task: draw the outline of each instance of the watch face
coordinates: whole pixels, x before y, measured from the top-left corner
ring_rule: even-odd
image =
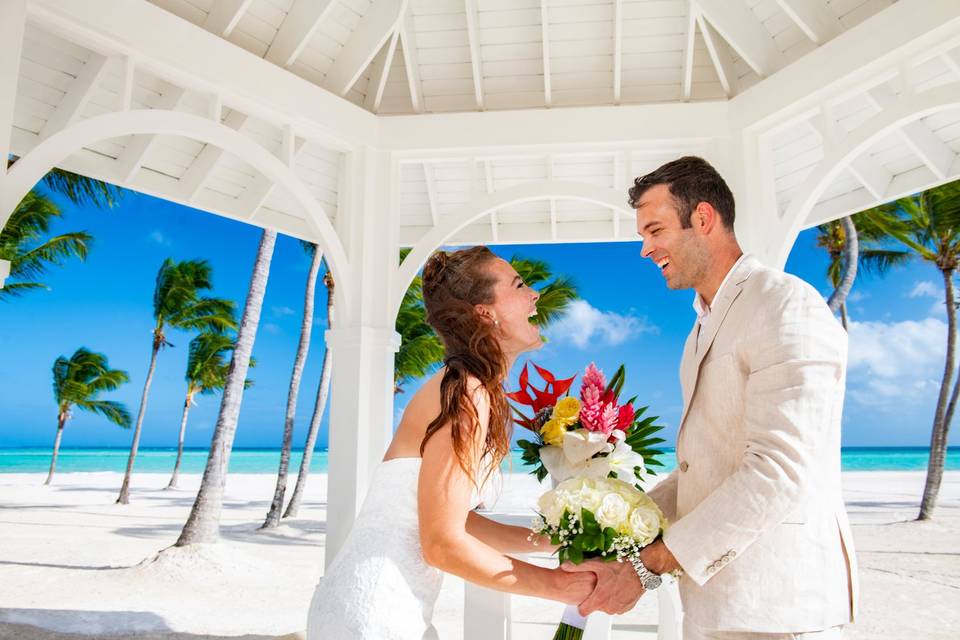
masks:
[[[661,585],[662,581],[661,577],[657,575],[653,575],[647,582],[647,585],[644,587],[648,590],[652,590],[657,588]]]

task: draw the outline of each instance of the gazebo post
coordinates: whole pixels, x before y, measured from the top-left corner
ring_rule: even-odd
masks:
[[[26,0],[0,0],[0,160],[0,203],[4,200],[3,195],[6,188],[7,162],[11,148],[11,137],[23,38],[26,21]],[[0,259],[0,289],[10,273],[10,261]],[[13,210],[0,210],[0,231],[4,227]]]
[[[350,274],[333,273],[339,287],[352,287],[350,308],[335,310],[334,327],[325,334],[332,356],[327,525],[325,562],[328,567],[345,540],[367,491],[371,477],[392,436],[393,418],[393,357],[399,347],[399,337],[394,330],[395,320],[389,302],[398,259],[397,224],[391,198],[393,190],[391,155],[368,147],[351,152],[344,161],[341,197],[336,226],[349,257]]]

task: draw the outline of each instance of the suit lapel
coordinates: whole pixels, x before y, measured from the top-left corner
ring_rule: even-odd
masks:
[[[719,297],[715,299],[706,323],[700,326],[700,332],[705,331],[701,349],[697,351],[698,336],[697,323],[688,338],[681,366],[681,376],[684,383],[684,405],[678,432],[678,443],[698,382],[701,365],[724,321],[725,317],[742,290],[743,284],[758,265],[754,258],[747,256],[736,268]]]

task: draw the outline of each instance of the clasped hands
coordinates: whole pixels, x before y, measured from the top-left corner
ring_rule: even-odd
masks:
[[[560,567],[567,572],[590,572],[596,575],[596,585],[592,593],[578,605],[579,614],[585,616],[596,611],[600,611],[613,615],[623,614],[633,609],[645,591],[640,579],[630,562],[606,562],[596,559],[579,564],[565,563]],[[679,565],[673,555],[660,539],[641,551],[641,560],[648,569],[659,575],[678,569]]]

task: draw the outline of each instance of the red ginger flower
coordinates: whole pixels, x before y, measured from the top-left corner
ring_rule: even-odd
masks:
[[[518,403],[532,407],[534,412],[534,418],[527,418],[521,414],[522,418],[517,420],[518,424],[536,432],[539,430],[536,421],[536,414],[545,409],[552,409],[560,397],[567,393],[576,376],[566,379],[557,379],[550,371],[531,363],[546,384],[543,389],[538,389],[529,383],[529,373],[526,363],[519,377],[520,390],[506,394],[508,398]]]

